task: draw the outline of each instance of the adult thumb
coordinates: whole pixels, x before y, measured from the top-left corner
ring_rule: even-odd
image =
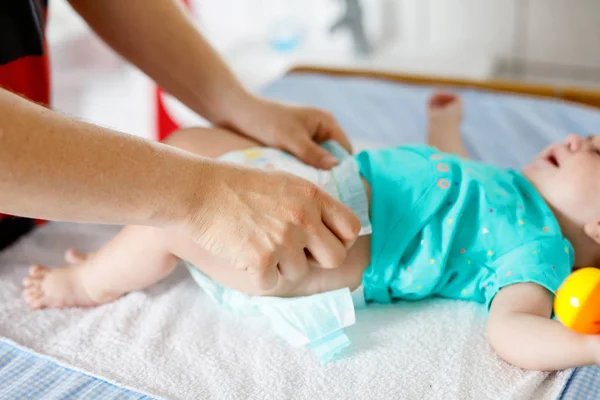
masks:
[[[298,140],[294,143],[290,143],[288,146],[288,151],[289,151],[303,162],[314,167],[322,169],[330,169],[338,164],[337,159],[331,154],[321,147],[315,142],[309,138],[305,137]]]

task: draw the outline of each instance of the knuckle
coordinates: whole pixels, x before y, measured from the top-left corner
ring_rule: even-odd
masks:
[[[273,135],[273,137],[271,141],[274,146],[278,148],[283,148],[287,149],[289,146],[289,138],[286,138],[282,133],[278,133]]]
[[[346,256],[345,251],[340,251],[330,254],[329,257],[325,260],[323,261],[323,265],[322,265],[324,268],[331,269],[339,267],[344,261]]]
[[[308,144],[304,144],[300,146],[299,146],[296,152],[298,157],[302,159],[307,161],[315,158],[316,157],[315,153]]]
[[[284,227],[279,236],[279,244],[284,246],[288,248],[290,244],[294,243],[294,234],[295,228],[293,224],[291,223],[287,223]]]
[[[341,249],[341,250],[332,255],[331,263],[333,268],[336,268],[340,266],[344,262],[346,257],[346,253],[344,249]]]
[[[309,219],[306,210],[302,208],[298,208],[298,209],[293,210],[292,209],[290,218],[292,225],[289,225],[286,231],[290,232],[292,231],[292,227],[295,226],[306,227],[309,223]]]
[[[327,111],[321,111],[321,115],[323,119],[330,123],[335,121],[335,117],[334,116],[331,112]]]
[[[320,198],[321,191],[316,185],[312,184],[307,184],[305,188],[305,191],[308,198],[312,200],[319,200]]]
[[[275,255],[273,251],[264,251],[257,254],[254,269],[258,272],[262,272],[268,269],[272,265],[274,264],[275,260]]]
[[[245,261],[247,260],[239,260],[235,262],[234,261],[233,265],[236,270],[242,271],[246,272],[250,270],[250,265]]]
[[[301,280],[306,275],[307,271],[307,270],[300,268],[292,268],[284,274],[285,278],[290,282],[297,282]]]
[[[361,228],[362,228],[360,220],[355,216],[353,216],[353,218],[351,220],[351,233],[352,237],[357,237],[360,232]]]

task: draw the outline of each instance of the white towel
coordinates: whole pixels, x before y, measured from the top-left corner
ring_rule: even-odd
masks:
[[[0,255],[0,334],[24,346],[94,375],[154,396],[175,399],[348,399],[352,398],[375,399],[556,399],[569,376],[569,371],[554,373],[524,371],[504,363],[489,348],[484,333],[485,314],[482,306],[471,303],[436,299],[414,303],[401,303],[390,306],[371,306],[357,312],[357,323],[346,332],[353,342],[351,353],[344,358],[329,365],[322,366],[307,349],[292,349],[274,335],[265,321],[259,318],[237,318],[218,308],[202,293],[183,267],[169,279],[145,291],[132,293],[113,303],[90,309],[29,311],[20,294],[22,279],[26,276],[28,265],[34,263],[58,264],[66,247],[73,246],[86,250],[94,249],[116,232],[116,228],[67,224],[51,224],[40,229]]]

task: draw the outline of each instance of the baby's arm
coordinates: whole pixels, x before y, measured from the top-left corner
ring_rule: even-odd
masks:
[[[521,283],[502,288],[493,300],[487,325],[488,338],[491,345],[501,358],[512,364],[522,368],[534,370],[555,370],[600,363],[600,335],[582,335],[570,330],[557,321],[551,320],[552,306],[552,295],[548,290],[539,285],[532,283]]]

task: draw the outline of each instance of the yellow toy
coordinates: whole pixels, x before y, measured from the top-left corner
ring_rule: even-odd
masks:
[[[557,292],[554,302],[554,312],[559,321],[569,328],[577,332],[584,334],[600,334],[600,269],[592,268],[582,268],[572,273],[563,283]]]

